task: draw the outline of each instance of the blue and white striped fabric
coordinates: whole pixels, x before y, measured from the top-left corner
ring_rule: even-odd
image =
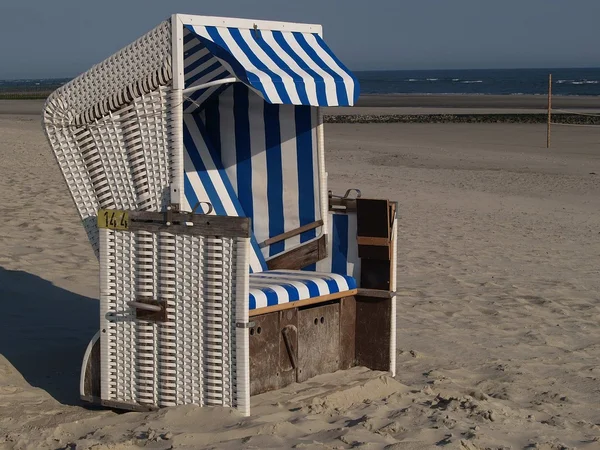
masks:
[[[188,43],[187,51],[188,55],[199,53],[196,64],[204,69],[195,68],[194,83],[201,78],[199,74],[207,81],[226,72],[234,76],[261,95],[270,104],[282,104],[324,106],[352,106],[359,97],[359,84],[355,77],[333,53],[318,34],[268,30],[255,30],[223,27],[186,25],[187,30],[194,33],[203,47]],[[217,66],[213,60],[217,59],[221,66]]]
[[[212,214],[227,216],[247,217],[235,194],[234,190],[215,150],[211,143],[207,130],[198,115],[184,114],[184,187],[185,199],[188,204],[183,206],[191,209],[199,202],[210,202],[214,208]],[[250,266],[251,272],[259,272],[267,269],[265,260],[253,235],[251,239]]]
[[[184,28],[184,73],[185,87],[189,88],[233,76],[209,51],[195,34]],[[212,96],[217,96],[229,86],[227,85],[221,85],[198,90],[190,94],[184,103],[184,112],[189,113],[200,107]]]
[[[250,302],[249,306],[250,310],[313,298],[347,291],[356,289],[356,283],[353,277],[336,274],[286,270],[276,270],[250,274]]]
[[[310,223],[320,219],[319,196],[319,181],[317,167],[316,110],[308,106],[276,105],[269,104],[242,84],[236,83],[217,97],[213,97],[198,116],[205,124],[208,137],[226,172],[245,215],[251,218],[255,237],[260,242]],[[262,249],[264,257],[268,258],[289,250],[316,237],[319,229],[313,229],[283,241],[272,244]]]
[[[346,213],[329,213],[328,225],[329,223],[327,257],[317,263],[312,267],[306,269],[311,270],[317,270],[320,272],[330,272],[338,274],[353,276],[356,280],[360,280],[360,259],[358,255],[357,232],[357,218],[356,213]]]

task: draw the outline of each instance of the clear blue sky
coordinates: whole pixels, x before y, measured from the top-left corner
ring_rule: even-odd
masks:
[[[600,67],[600,0],[220,0],[210,1],[194,0],[2,0],[0,4],[0,79],[25,78],[70,77],[80,73],[138,37],[174,12],[318,23],[323,24],[325,40],[351,69],[501,68],[506,67]]]

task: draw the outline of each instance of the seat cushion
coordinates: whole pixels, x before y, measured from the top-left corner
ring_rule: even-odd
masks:
[[[295,270],[276,270],[250,274],[249,284],[250,290],[249,306],[250,310],[329,295],[356,289],[357,285],[354,277],[338,274],[314,272]]]

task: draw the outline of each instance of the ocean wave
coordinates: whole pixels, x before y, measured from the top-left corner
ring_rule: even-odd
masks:
[[[437,81],[440,79],[436,78],[427,78],[427,81]]]
[[[556,84],[560,84],[579,85],[596,84],[600,84],[600,80],[589,80],[586,79],[582,80],[560,80],[556,81]]]
[[[463,80],[465,81],[460,81],[461,83],[466,84],[483,83],[483,80]]]

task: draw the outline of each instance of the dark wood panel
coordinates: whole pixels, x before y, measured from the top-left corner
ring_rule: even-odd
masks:
[[[390,358],[390,341],[391,331],[390,327],[391,317],[391,299],[385,299],[369,297],[356,296],[356,361],[357,365],[365,366],[371,369],[385,371],[389,370]]]
[[[280,388],[279,371],[279,358],[280,338],[279,313],[276,312],[255,317],[251,320],[256,324],[249,331],[250,394],[254,395]]]
[[[355,365],[355,346],[356,324],[356,302],[354,296],[341,298],[340,307],[340,362],[339,369],[346,370]]]
[[[390,260],[365,259],[361,259],[361,287],[367,289],[375,289],[389,291],[390,289],[390,277],[391,273],[390,268]]]
[[[279,387],[283,387],[297,381],[298,353],[298,308],[283,311],[279,311],[279,327],[280,331],[279,346]]]
[[[339,370],[340,360],[340,323],[339,302],[335,304],[304,309],[298,311],[298,383],[320,374],[329,373]]]
[[[284,269],[298,270],[308,266],[326,257],[327,253],[325,236],[321,236],[321,238],[299,247],[295,249],[275,257],[266,262],[269,270]]]
[[[380,200],[359,198],[357,201],[357,236],[368,237],[375,237],[390,238],[389,219],[389,200]]]

